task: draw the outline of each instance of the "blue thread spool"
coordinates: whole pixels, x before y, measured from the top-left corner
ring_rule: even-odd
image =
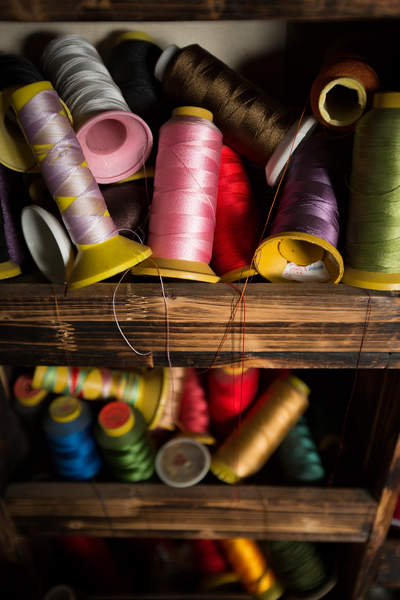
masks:
[[[55,399],[51,404],[44,421],[44,430],[47,437],[52,454],[53,463],[59,475],[68,479],[81,480],[88,479],[96,475],[101,470],[101,461],[94,441],[91,435],[91,425],[92,421],[90,409],[85,403],[80,402],[76,397],[63,396]]]

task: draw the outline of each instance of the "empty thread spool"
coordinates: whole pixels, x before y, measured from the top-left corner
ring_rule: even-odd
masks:
[[[208,375],[209,407],[210,414],[214,428],[220,437],[225,437],[230,434],[232,430],[237,424],[238,417],[248,408],[255,398],[257,393],[259,377],[259,369],[253,368],[231,367],[223,367],[210,370]]]
[[[339,283],[343,274],[343,260],[336,247],[339,239],[339,211],[332,180],[332,158],[326,141],[319,135],[314,135],[303,143],[291,160],[288,174],[269,235],[257,248],[254,258],[254,264],[260,274],[272,282],[309,281]]]
[[[168,369],[131,370],[127,372],[93,368],[58,366],[37,366],[34,372],[32,384],[35,389],[44,389],[59,394],[72,395],[87,400],[107,400],[111,398],[128,403],[129,405],[138,409],[143,415],[146,422],[150,428],[160,427],[165,424],[162,418],[164,411],[168,409],[173,402],[171,380]],[[181,391],[181,387],[177,378],[175,391],[178,396]]]
[[[44,430],[48,440],[54,464],[59,475],[68,479],[81,480],[93,478],[100,470],[101,462],[91,432],[91,413],[89,407],[74,397],[62,396],[53,400],[44,421]]]
[[[161,127],[155,171],[154,190],[149,226],[148,243],[152,249],[153,257],[131,270],[133,274],[171,277],[216,283],[219,279],[209,266],[212,254],[218,186],[218,176],[222,144],[222,134],[212,122],[212,115],[209,111],[195,107],[181,107],[174,110],[172,118]]]
[[[361,59],[350,57],[341,57],[324,67],[313,83],[310,96],[311,106],[314,116],[325,126],[339,130],[345,130],[353,127],[356,122],[363,114],[367,106],[368,96],[379,89],[379,79],[373,68]]]
[[[226,143],[235,150],[257,164],[266,165],[273,153],[277,152],[274,159],[274,165],[280,164],[283,154],[293,145],[293,151],[315,123],[315,119],[304,119],[296,135],[298,113],[281,106],[271,97],[198,45],[194,44],[181,49],[174,45],[168,47],[160,57],[155,70],[156,77],[161,80],[166,97],[176,102],[200,106],[212,112],[217,126],[221,129]],[[277,175],[275,170],[268,180],[273,184]]]
[[[325,473],[320,457],[305,416],[302,416],[294,426],[288,433],[279,447],[277,453],[277,457],[286,480],[293,483],[313,483],[323,480]]]
[[[119,235],[111,218],[97,184],[88,168],[80,146],[56,92],[48,81],[31,84],[18,89],[12,95],[12,102],[22,128],[39,162],[43,178],[58,206],[67,230],[79,250],[68,283],[71,288],[83,287],[112,276],[136,264],[151,254],[149,248]]]
[[[211,460],[210,454],[206,446],[195,439],[183,436],[178,436],[162,446],[157,452],[155,466],[157,474],[162,481],[171,487],[184,488],[192,486],[200,482],[209,471]]]
[[[289,431],[295,424],[307,408],[309,390],[305,383],[296,377],[290,375],[288,378],[274,381],[260,397],[241,423],[221,445],[213,457],[211,466],[211,470],[216,477],[227,483],[233,484],[255,473],[261,468],[276,449]]]
[[[261,207],[253,195],[250,183],[241,158],[236,152],[224,144],[222,148],[218,185],[218,195],[216,213],[216,224],[214,238],[212,265],[215,271],[223,281],[236,281],[256,274],[256,270],[252,264],[253,255],[259,241],[262,227]]]
[[[154,471],[154,453],[143,416],[139,411],[123,402],[111,402],[102,408],[98,417],[98,422],[95,432],[95,438],[102,451],[105,461],[117,479],[130,482],[142,481],[150,478]]]
[[[88,165],[98,183],[110,183],[128,177],[143,167],[152,148],[152,135],[149,127],[139,116],[132,113],[94,46],[80,36],[71,34],[58,37],[47,46],[42,58],[44,72],[49,78],[70,109],[74,119],[77,135]]]
[[[11,93],[17,87],[45,79],[31,62],[22,56],[11,54],[0,55],[0,70],[1,74],[0,87],[0,163],[10,169],[22,172],[35,172],[39,170],[36,160],[29,145],[26,141],[21,130],[16,121],[11,102]]]
[[[315,544],[307,542],[295,541],[269,541],[268,546],[271,556],[271,560],[278,575],[283,582],[288,591],[303,594],[316,589],[325,583],[327,579],[326,568]]]
[[[346,266],[343,282],[357,287],[384,290],[400,290],[400,173],[398,157],[398,132],[400,125],[400,92],[382,92],[374,95],[373,109],[364,115],[357,125],[354,141],[352,169],[350,183],[350,204],[347,225],[345,254]]]
[[[264,600],[276,600],[282,596],[284,592],[283,586],[277,580],[272,568],[268,565],[265,557],[256,541],[245,538],[220,539],[220,543],[233,569],[238,575],[240,580],[246,591],[256,598]]]
[[[145,32],[132,31],[121,34],[111,52],[108,64],[111,76],[119,87],[131,111],[140,116],[150,127],[154,136],[158,135],[158,131],[162,124],[168,119],[169,111],[165,100],[162,96],[161,85],[154,75],[154,68],[161,54],[161,50]]]

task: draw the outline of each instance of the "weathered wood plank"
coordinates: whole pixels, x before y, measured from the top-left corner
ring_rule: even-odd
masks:
[[[378,574],[376,582],[379,585],[386,588],[400,589],[400,539],[388,539],[383,545],[380,551],[379,555]]]
[[[159,284],[152,283],[129,283],[120,285],[115,304],[120,326],[132,344],[140,351],[151,353],[146,356],[137,356],[126,344],[117,329],[112,309],[113,284],[98,284],[82,290],[71,291],[65,296],[62,287],[45,284],[34,285],[9,283],[0,286],[0,361],[6,364],[45,364],[96,365],[125,368],[141,364],[167,365],[165,307]],[[249,285],[246,291],[245,360],[254,366],[277,367],[351,368],[357,365],[361,340],[366,332],[359,367],[400,368],[400,295],[395,293],[371,292],[340,285],[283,285],[266,283]],[[165,282],[168,304],[172,365],[205,367],[241,361],[243,315],[240,306],[227,333],[227,326],[240,295],[230,286],[175,282]]]
[[[2,0],[0,8],[0,18],[4,20],[34,21],[107,20],[129,21],[148,20],[154,21],[165,20],[268,19],[272,18],[303,19],[342,19],[395,17],[400,15],[399,3],[392,0],[354,0],[350,3],[346,0],[335,0],[328,2],[315,2],[315,0],[223,0],[158,0],[142,2],[138,0],[67,0],[57,3],[52,0]]]
[[[234,487],[215,485],[202,485],[187,489],[177,490],[154,484],[137,485],[104,483],[88,484],[60,483],[10,484],[5,497],[7,509],[18,527],[26,533],[49,535],[75,532],[103,536],[131,536],[208,537],[212,538],[243,536],[258,538],[272,537],[276,539],[301,539],[333,541],[358,541],[367,539],[377,505],[367,492],[361,489],[296,488],[253,486]]]

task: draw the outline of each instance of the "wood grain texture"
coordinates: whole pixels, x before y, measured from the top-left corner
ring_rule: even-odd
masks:
[[[121,327],[132,344],[142,352],[149,352],[149,356],[137,356],[127,345],[117,330],[112,309],[113,284],[98,284],[82,290],[71,291],[65,296],[61,287],[45,284],[34,285],[10,283],[0,285],[0,363],[20,365],[50,364],[93,365],[124,368],[145,364],[167,365],[165,308],[159,285],[154,283],[121,284],[116,299],[116,310]],[[276,367],[353,368],[357,364],[361,340],[366,329],[359,367],[400,368],[400,296],[393,293],[371,292],[340,285],[286,285],[266,284],[249,284],[246,293],[245,359],[249,365],[271,368]],[[174,366],[191,366],[206,367],[240,362],[242,339],[242,309],[238,309],[232,326],[226,331],[232,312],[239,300],[239,294],[229,285],[165,282],[169,315],[171,360]],[[225,340],[215,360],[218,348],[226,332]],[[368,306],[370,310],[367,328],[366,323]]]
[[[264,19],[274,18],[297,19],[342,19],[396,17],[400,15],[400,5],[392,0],[351,0],[337,0],[318,2],[313,0],[158,0],[145,2],[137,0],[66,0],[57,3],[52,0],[2,0],[0,7],[0,18],[4,20],[35,21],[67,21],[74,20],[85,21],[105,20],[109,21],[170,20]]]
[[[218,485],[203,485],[181,490],[155,484],[136,485],[113,483],[28,483],[10,485],[6,491],[5,502],[9,513],[22,532],[38,535],[56,535],[71,532],[102,536],[153,536],[213,538],[243,536],[257,538],[324,540],[329,541],[359,541],[367,539],[377,505],[367,492],[361,489],[288,488],[282,487],[252,486],[234,487]]]

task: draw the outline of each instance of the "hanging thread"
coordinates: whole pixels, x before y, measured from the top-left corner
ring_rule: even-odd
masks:
[[[339,217],[338,206],[331,175],[333,157],[328,152],[327,144],[321,135],[314,135],[303,143],[291,160],[287,179],[280,198],[276,216],[272,224],[270,234],[257,248],[254,259],[255,266],[261,275],[273,282],[298,281],[339,282],[343,274],[343,260],[336,247],[339,236]]]
[[[256,200],[252,192],[250,182],[245,170],[241,157],[233,150],[224,144],[222,148],[218,185],[218,195],[216,213],[216,224],[214,237],[212,265],[217,274],[221,276],[223,281],[237,281],[256,274],[256,271],[252,265],[253,256],[261,235],[262,225],[261,205]]]
[[[244,538],[220,539],[220,543],[232,567],[238,575],[240,580],[246,591],[256,598],[267,600],[276,600],[282,596],[284,592],[283,586],[277,580],[272,568],[268,565],[264,556],[259,546],[256,541]]]
[[[236,425],[239,415],[246,411],[255,398],[257,392],[259,379],[259,369],[253,368],[238,367],[236,368],[225,367],[210,369],[208,376],[209,406],[210,415],[212,420],[213,426],[219,436],[223,438],[227,437]]]
[[[179,420],[183,432],[204,433],[208,433],[210,426],[210,418],[208,406],[205,396],[205,392],[196,370],[192,368],[187,368],[184,382],[183,391],[180,407]]]
[[[18,89],[12,95],[12,102],[22,128],[40,165],[42,175],[61,212],[64,223],[79,251],[68,283],[71,288],[83,287],[104,279],[127,269],[151,254],[150,249],[119,235],[111,218],[97,184],[88,168],[80,146],[56,92],[49,82],[39,82]]]
[[[161,54],[161,50],[145,32],[132,31],[121,34],[111,52],[108,64],[111,76],[119,87],[130,109],[141,117],[151,128],[153,135],[157,135],[162,124],[167,120],[170,111],[162,95],[161,86],[154,75],[155,66]]]
[[[116,478],[122,481],[132,482],[143,481],[150,478],[154,471],[154,451],[147,433],[145,421],[141,413],[133,407],[123,402],[111,402],[102,408],[98,416],[98,424],[95,430],[95,438],[102,451],[105,461]]]
[[[13,54],[0,55],[0,70],[1,74],[0,85],[0,162],[8,168],[14,170],[22,172],[34,172],[38,169],[35,158],[20,129],[15,119],[11,104],[11,92],[16,87],[23,86],[44,79],[42,75],[30,61],[21,56]]]
[[[52,460],[59,475],[68,479],[79,480],[91,479],[101,470],[101,462],[91,432],[92,419],[89,407],[74,397],[63,396],[53,400],[44,421],[44,430],[47,437],[52,455]]]
[[[351,130],[356,122],[363,114],[367,105],[368,97],[378,90],[380,85],[379,79],[373,68],[363,60],[354,56],[339,56],[330,59],[316,78],[313,83],[310,96],[311,106],[314,116],[325,126],[338,130]]]
[[[71,110],[77,131],[77,136],[90,169],[98,183],[108,183],[128,177],[143,167],[152,148],[152,134],[147,124],[138,116],[132,113],[94,46],[78,35],[68,34],[54,39],[46,48],[42,58],[44,72],[53,83],[55,88]]]
[[[217,126],[221,129],[226,143],[235,150],[257,164],[265,165],[280,143],[284,141],[286,135],[293,139],[291,128],[298,117],[296,112],[281,106],[271,97],[244,78],[197,44],[193,44],[181,49],[176,46],[169,46],[161,56],[156,66],[155,75],[162,83],[165,96],[176,102],[200,106],[212,112]],[[295,143],[295,147],[313,124],[307,123],[299,134]]]
[[[261,396],[243,420],[240,426],[236,428],[218,449],[212,460],[211,469],[214,475],[224,482],[233,484],[259,471],[287,434],[307,408],[308,402],[309,389],[305,383],[296,377],[290,376],[273,382]]]
[[[346,265],[344,282],[362,288],[400,290],[400,168],[398,158],[399,145],[397,132],[400,126],[400,93],[383,92],[375,94],[372,109],[357,124],[354,141],[352,170],[350,184],[350,202],[346,236]]]
[[[302,416],[294,426],[288,433],[279,447],[277,453],[277,457],[283,471],[283,474],[286,480],[293,483],[314,483],[322,480],[325,476],[325,472],[317,449],[305,416]]]
[[[222,143],[222,134],[212,122],[212,115],[209,111],[195,107],[181,107],[174,110],[172,117],[161,129],[155,171],[154,191],[150,216],[148,242],[153,252],[153,258],[131,271],[135,274],[165,276],[211,282],[217,282],[219,279],[209,266],[212,254],[218,186],[218,177]]]
[[[268,546],[271,556],[271,560],[278,575],[284,583],[287,590],[296,593],[305,593],[315,589],[324,584],[327,578],[326,570],[322,559],[317,549],[316,545],[308,542],[294,541],[269,541]]]

